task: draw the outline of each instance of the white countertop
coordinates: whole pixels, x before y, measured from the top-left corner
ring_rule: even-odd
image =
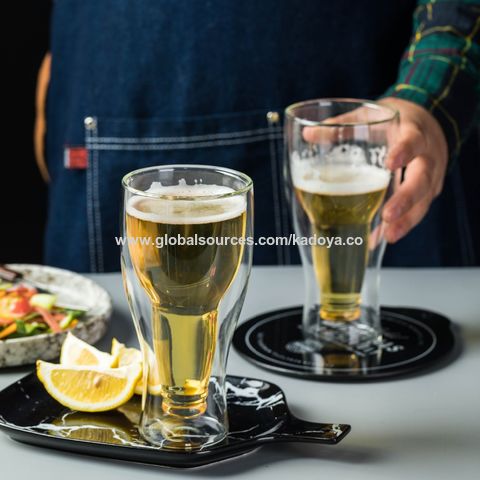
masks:
[[[381,296],[383,305],[421,307],[443,313],[460,325],[465,344],[463,353],[455,362],[436,372],[411,378],[364,384],[340,384],[298,380],[259,369],[242,358],[232,348],[228,366],[228,373],[269,379],[284,390],[293,414],[310,421],[350,423],[353,431],[337,446],[323,446],[304,444],[286,444],[264,447],[251,454],[211,466],[193,470],[174,470],[78,455],[20,444],[0,434],[0,478],[7,480],[87,480],[119,480],[211,478],[231,477],[252,480],[312,479],[369,480],[441,479],[472,480],[480,476],[480,269],[386,269],[383,273]],[[303,299],[303,279],[300,267],[255,267],[253,272],[241,320],[256,314],[286,306],[299,305]],[[120,274],[91,275],[110,292],[114,300],[114,312],[109,331],[99,347],[108,345],[113,335],[125,343],[134,344],[135,338],[122,288]],[[0,389],[29,372],[31,368],[0,370]]]

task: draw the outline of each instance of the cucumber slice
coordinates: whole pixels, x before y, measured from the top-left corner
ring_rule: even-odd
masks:
[[[47,294],[39,293],[41,294],[36,294],[31,297],[30,300],[30,305],[35,306],[43,308],[49,311],[52,309],[55,304],[56,300],[56,296],[51,294]]]

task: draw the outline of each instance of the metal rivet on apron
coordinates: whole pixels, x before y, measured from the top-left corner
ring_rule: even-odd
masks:
[[[96,122],[95,118],[89,116],[84,119],[84,124],[86,128],[90,130],[95,128],[96,126]]]
[[[269,111],[266,116],[269,123],[272,124],[278,123],[280,116],[279,118],[279,113],[275,111]]]

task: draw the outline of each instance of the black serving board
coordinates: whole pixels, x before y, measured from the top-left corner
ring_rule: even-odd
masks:
[[[380,343],[357,349],[353,349],[341,344],[327,345],[315,340],[305,339],[302,328],[302,307],[298,306],[265,313],[248,320],[240,325],[234,334],[233,343],[235,349],[247,359],[260,367],[278,373],[312,380],[353,382],[379,380],[386,380],[397,377],[425,373],[445,365],[457,357],[460,351],[460,339],[454,324],[445,316],[429,311],[415,308],[381,307],[381,321],[383,338]]]
[[[227,380],[227,393],[230,433],[224,442],[193,452],[178,452],[159,449],[146,443],[140,436],[137,428],[140,412],[140,399],[136,397],[127,404],[114,411],[91,414],[70,411],[50,397],[34,374],[30,374],[0,392],[0,429],[15,440],[30,444],[73,452],[130,461],[182,468],[197,467],[220,461],[249,452],[267,443],[284,442],[306,442],[331,445],[338,443],[350,430],[350,425],[340,424],[307,422],[294,417],[289,410],[285,396],[278,386],[262,380],[229,376]]]

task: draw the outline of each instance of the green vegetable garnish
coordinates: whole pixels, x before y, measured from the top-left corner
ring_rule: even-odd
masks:
[[[78,310],[64,309],[64,312],[68,314],[71,314],[77,319],[83,315],[88,311],[86,310]]]
[[[74,311],[71,311],[66,315],[64,319],[61,320],[60,324],[59,324],[62,329],[65,329],[69,327],[72,322],[76,319],[76,316]]]
[[[27,323],[21,320],[16,320],[17,328],[15,336],[29,336],[45,332],[49,328],[45,324],[36,322]]]
[[[37,312],[33,312],[26,315],[21,318],[22,321],[26,321],[31,320],[38,317],[40,318],[41,317]]]
[[[36,294],[31,297],[30,300],[30,305],[35,306],[43,308],[46,310],[50,311],[53,307],[55,304],[56,300],[56,296],[51,294],[47,294],[41,293],[40,294]]]

